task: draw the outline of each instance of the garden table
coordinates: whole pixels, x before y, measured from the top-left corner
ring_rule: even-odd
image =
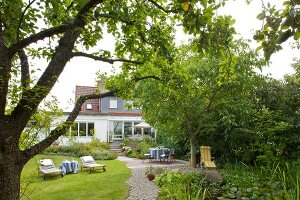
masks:
[[[167,148],[149,148],[149,152],[151,156],[154,160],[158,160],[161,161],[162,157],[162,156],[165,152],[166,151],[170,150]]]

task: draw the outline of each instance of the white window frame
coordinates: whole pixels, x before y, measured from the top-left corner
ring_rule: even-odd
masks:
[[[95,131],[95,122],[89,121],[75,121],[74,123],[78,124],[77,125],[77,135],[73,137],[94,137],[92,136],[88,136],[88,124],[90,123],[94,124],[94,129]],[[79,135],[80,127],[80,123],[85,123],[86,125],[86,131],[85,129],[86,134],[85,136],[81,136]],[[70,127],[69,132],[70,130],[70,134],[71,136],[72,127]],[[94,131],[94,136],[95,136],[95,132]]]
[[[118,108],[118,100],[116,99],[110,99],[109,103],[109,107],[110,109],[114,109]]]
[[[89,104],[86,104],[86,109],[88,110],[92,110],[93,108],[92,104],[91,103],[87,103]]]

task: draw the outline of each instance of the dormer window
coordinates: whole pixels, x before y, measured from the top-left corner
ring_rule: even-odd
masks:
[[[88,110],[92,110],[92,104],[86,104],[86,109]]]
[[[117,99],[110,99],[109,109],[110,108],[114,108],[112,109],[117,108]]]

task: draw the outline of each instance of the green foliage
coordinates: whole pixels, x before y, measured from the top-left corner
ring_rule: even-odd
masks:
[[[145,175],[149,174],[153,174],[153,175],[157,176],[165,172],[165,169],[161,167],[155,167],[151,165],[152,166],[147,167],[145,173]]]
[[[162,199],[172,199],[176,200],[187,199],[196,200],[203,199],[216,199],[220,193],[221,189],[220,185],[208,182],[203,176],[198,173],[182,173],[169,171],[164,173],[161,175],[156,177],[155,182],[160,188],[159,197]]]
[[[95,159],[104,160],[112,160],[117,158],[117,154],[108,150],[107,149],[108,144],[106,143],[102,143],[96,140],[94,140],[94,142],[89,143],[91,144],[85,143],[74,143],[73,145],[67,146],[51,146],[44,150],[44,153],[49,154],[66,155],[78,157],[89,155],[93,156]]]
[[[150,79],[141,81],[135,88],[133,95],[143,107],[144,116],[158,131],[158,142],[165,146],[177,147],[176,152],[182,158],[187,156],[191,137],[197,148],[202,145],[212,146],[213,152],[219,163],[240,161],[251,164],[258,163],[264,164],[268,162],[272,163],[281,160],[295,160],[299,158],[299,134],[296,134],[299,130],[299,81],[296,76],[286,76],[285,81],[278,81],[255,74],[254,67],[261,68],[265,63],[244,41],[237,41],[231,46],[231,56],[235,58],[230,62],[230,56],[226,50],[221,58],[207,57],[202,54],[197,54],[191,50],[194,46],[182,46],[178,55],[178,64],[168,65],[163,65],[160,70],[155,69],[149,64],[148,71],[152,67],[152,73],[161,79]],[[166,77],[161,75],[168,73]]]
[[[257,80],[255,76],[254,67],[262,67],[265,63],[244,41],[235,41],[228,44],[228,49],[219,49],[217,53],[212,55],[211,52],[202,53],[197,52],[197,39],[191,44],[181,46],[176,59],[174,63],[168,63],[163,60],[156,59],[154,63],[148,63],[146,68],[141,68],[140,74],[146,77],[149,73],[154,78],[141,81],[135,87],[131,95],[142,105],[144,117],[150,123],[158,130],[158,137],[161,138],[160,134],[169,139],[164,139],[166,144],[171,144],[180,149],[180,153],[186,153],[186,145],[189,145],[193,151],[190,158],[195,160],[195,148],[200,145],[197,139],[204,144],[205,138],[202,137],[211,133],[207,129],[215,129],[216,126],[222,126],[229,132],[237,125],[236,120],[242,118],[244,123],[251,118],[248,113],[252,114],[253,104],[248,100],[253,97],[254,84]],[[127,81],[123,74],[111,78],[109,84],[118,86],[122,79],[122,84]],[[240,91],[246,91],[241,94]]]
[[[146,136],[142,137],[132,138],[126,138],[122,144],[120,145],[122,149],[122,153],[123,151],[125,155],[129,157],[134,158],[142,159],[144,155],[148,150],[150,148],[155,146],[155,142],[150,137]]]
[[[102,149],[109,150],[110,148],[110,146],[108,142],[102,142],[98,139],[94,137],[92,137],[92,139],[90,143],[88,144],[91,145],[93,147]]]
[[[217,198],[221,200],[229,197],[233,198],[266,199],[280,199],[295,200],[299,199],[300,191],[299,187],[300,177],[300,173],[299,162],[295,162],[290,164],[279,164],[271,166],[250,167],[245,165],[235,164],[237,165],[226,165],[225,171],[223,175],[226,181],[224,188],[225,190],[222,197]]]
[[[110,150],[103,149],[99,149],[101,150],[94,150],[89,154],[92,156],[96,159],[99,160],[112,160],[116,159],[118,155],[117,154],[117,153],[109,151]],[[85,155],[87,155],[86,153]]]
[[[285,81],[279,81],[264,77],[254,77],[248,81],[251,84],[243,89],[243,93],[236,91],[233,97],[225,98],[215,108],[218,114],[214,119],[216,123],[206,128],[206,132],[203,133],[200,144],[208,144],[213,147],[213,155],[221,162],[233,162],[240,161],[251,164],[258,163],[265,165],[265,164],[283,160],[290,161],[299,159],[299,144],[299,124],[299,101],[297,100],[299,93],[299,86],[293,74],[291,77],[287,77]],[[234,86],[229,89],[234,89]]]
[[[257,30],[253,38],[262,44],[258,49],[263,49],[264,53],[266,59],[269,60],[271,55],[276,52],[282,49],[281,44],[285,42],[290,38],[292,38],[297,41],[300,37],[300,31],[298,25],[300,18],[300,13],[299,9],[300,1],[288,0],[283,2],[282,8],[277,8],[269,3],[263,6],[263,9],[261,13],[257,15],[258,19],[263,21],[263,25],[261,30]]]
[[[37,111],[40,104],[48,95],[63,71],[67,63],[74,58],[81,56],[108,63],[122,62],[120,79],[115,79],[120,83],[120,87],[109,87],[120,97],[132,97],[127,91],[134,88],[136,82],[143,79],[154,71],[162,79],[168,80],[174,76],[171,65],[176,59],[177,50],[174,42],[175,24],[183,24],[183,28],[198,38],[206,49],[199,48],[199,52],[207,52],[222,51],[228,46],[234,33],[232,26],[233,20],[229,17],[218,16],[217,10],[224,4],[225,0],[205,1],[190,1],[188,9],[183,9],[181,0],[177,1],[146,1],[122,0],[118,1],[110,0],[106,1],[92,0],[66,0],[62,1],[48,0],[31,0],[27,1],[19,0],[14,1],[8,0],[1,0],[0,7],[0,93],[0,120],[1,128],[0,132],[3,143],[9,137],[13,144],[18,144],[23,130],[30,119]],[[65,123],[52,130],[48,136],[47,140],[29,148],[36,155],[57,139],[61,135],[65,134],[78,113],[72,112]],[[10,146],[1,144],[1,152],[15,152],[15,154],[4,154],[10,159],[22,159],[24,160],[10,163],[26,163],[32,156],[19,151],[11,151]],[[97,45],[111,37],[114,39],[115,48],[110,53],[104,45]],[[34,78],[34,72],[38,67],[34,65],[35,59],[41,61],[45,67],[40,69],[39,77]],[[4,187],[12,196],[18,193],[12,189]],[[236,60],[232,59],[232,64]],[[18,180],[13,180],[16,184]]]
[[[52,98],[51,102],[50,100],[43,102],[44,106],[44,108],[39,110],[32,116],[30,120],[27,124],[27,126],[22,133],[19,140],[19,148],[22,150],[39,142],[41,138],[42,137],[46,137],[49,132],[51,125],[53,125],[53,120],[57,117],[62,115],[62,111],[58,106],[57,98],[53,97]]]

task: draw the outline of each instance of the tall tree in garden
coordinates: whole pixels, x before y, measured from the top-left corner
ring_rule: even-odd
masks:
[[[222,108],[226,103],[235,106],[239,103],[233,100],[240,100],[241,95],[237,94],[238,92],[247,94],[248,99],[250,95],[245,89],[248,82],[255,74],[253,70],[254,67],[260,67],[265,63],[257,57],[257,55],[244,43],[239,41],[230,45],[230,51],[224,49],[224,51],[215,51],[216,58],[213,54],[195,52],[195,44],[181,47],[176,61],[171,65],[164,65],[160,70],[156,68],[163,61],[154,62],[147,67],[148,71],[143,71],[144,76],[153,78],[138,83],[132,95],[137,98],[137,102],[141,104],[143,109],[144,118],[159,130],[167,131],[170,137],[176,137],[177,140],[183,140],[183,138],[188,138],[190,146],[190,158],[191,166],[196,167],[196,146],[198,137],[207,127],[215,124],[216,116],[221,114],[216,110],[221,108],[225,112]],[[123,75],[111,78],[112,84],[119,82]],[[166,77],[162,76],[166,70],[170,74]],[[127,82],[124,79],[122,83]],[[226,105],[228,109],[230,105]],[[240,109],[243,109],[241,105]]]
[[[199,37],[199,47],[205,43],[207,47],[216,46],[221,46],[230,40],[231,34],[228,18],[216,16],[215,12],[223,3],[223,1],[191,1],[183,5],[184,1],[166,1],[158,0],[130,1],[77,0],[56,1],[48,0],[2,0],[0,6],[0,196],[4,196],[8,199],[18,199],[20,188],[20,176],[23,166],[33,157],[52,144],[60,135],[64,134],[79,113],[81,105],[86,99],[102,97],[113,94],[115,90],[100,94],[94,94],[80,97],[66,121],[52,131],[47,138],[33,145],[23,149],[19,148],[20,137],[26,125],[37,110],[41,102],[49,93],[68,62],[72,59],[78,57],[85,57],[108,63],[123,62],[122,71],[138,72],[141,65],[144,70],[155,59],[160,59],[169,64],[173,62],[175,53],[173,40],[174,36],[174,23],[181,24],[187,32]],[[102,46],[97,46],[98,42],[105,39],[105,30],[115,38],[115,52],[111,53]],[[34,58],[47,60],[47,66],[43,69],[40,65],[34,68],[41,68],[42,74],[37,79],[33,79],[31,66]],[[147,78],[139,76],[137,72],[134,77],[127,76],[135,81]],[[170,73],[165,71],[165,77]]]

